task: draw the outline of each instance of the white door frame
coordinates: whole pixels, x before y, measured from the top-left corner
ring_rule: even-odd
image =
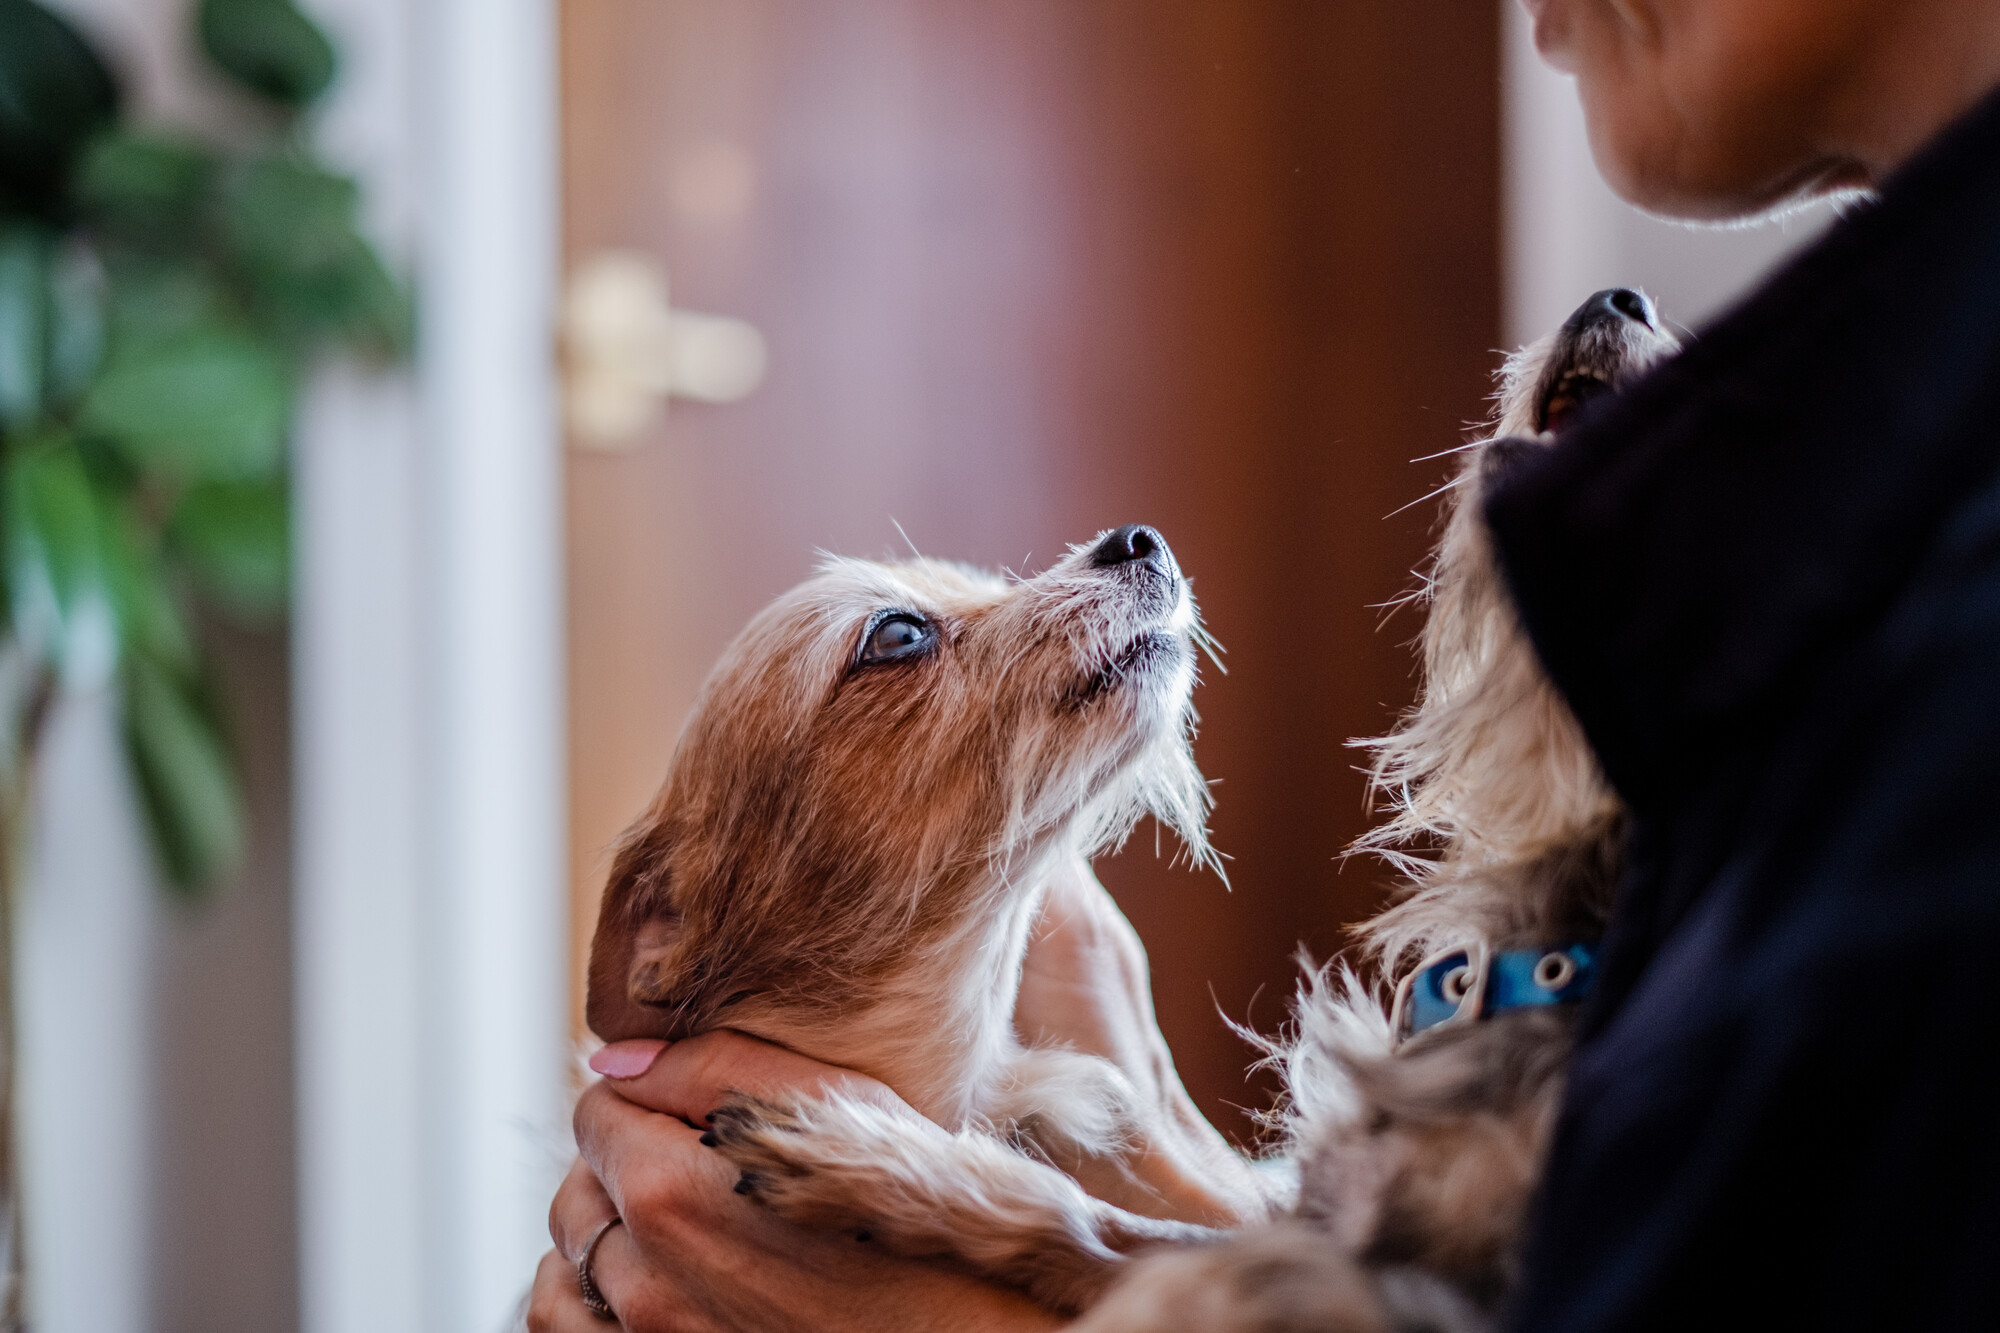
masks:
[[[378,231],[411,257],[420,290],[420,350],[411,376],[328,375],[314,390],[299,432],[296,681],[298,853],[296,894],[302,1326],[309,1333],[494,1333],[507,1326],[546,1245],[546,1209],[564,1164],[567,961],[560,446],[551,340],[557,249],[555,6],[543,0],[310,0],[343,49],[345,73],[321,129],[328,152],[362,174]]]

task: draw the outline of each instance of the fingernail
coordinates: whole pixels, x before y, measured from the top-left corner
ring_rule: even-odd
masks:
[[[590,1056],[588,1063],[591,1069],[604,1077],[615,1079],[630,1079],[645,1073],[669,1044],[660,1040],[644,1039],[617,1042],[604,1046]]]
[[[706,1132],[700,1136],[699,1142],[703,1146],[713,1148],[718,1146],[718,1140],[716,1136],[713,1132]]]

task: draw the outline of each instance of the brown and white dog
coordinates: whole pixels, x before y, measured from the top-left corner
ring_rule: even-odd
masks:
[[[1546,1003],[1482,1015],[1477,1002],[1414,1038],[1397,1031],[1389,998],[1345,968],[1310,973],[1295,1006],[1296,1033],[1277,1055],[1290,1094],[1281,1129],[1301,1179],[1291,1215],[1213,1245],[1184,1248],[1140,1263],[1079,1327],[1095,1331],[1184,1328],[1226,1333],[1272,1330],[1479,1329],[1515,1281],[1525,1209],[1539,1174],[1561,1092],[1574,1008]],[[1475,989],[1487,959],[1523,955],[1556,964],[1542,980],[1568,981],[1562,947],[1601,935],[1622,856],[1624,816],[1570,710],[1549,682],[1512,606],[1482,515],[1491,480],[1526,453],[1546,447],[1573,412],[1679,348],[1643,294],[1619,289],[1596,293],[1555,333],[1515,355],[1504,368],[1493,434],[1470,448],[1450,495],[1437,554],[1418,598],[1426,604],[1420,701],[1391,735],[1374,743],[1374,778],[1394,815],[1363,842],[1392,856],[1409,877],[1399,902],[1358,929],[1366,953],[1385,976],[1412,979],[1426,957],[1463,958]]]
[[[837,559],[753,620],[714,671],[677,745],[663,789],[616,854],[590,965],[588,1021],[602,1038],[681,1037],[725,1026],[879,1078],[926,1119],[834,1097],[778,1106],[738,1100],[713,1117],[714,1145],[744,1170],[742,1189],[797,1222],[852,1229],[905,1254],[953,1256],[1067,1311],[1097,1296],[1133,1249],[1210,1234],[1143,1190],[1123,1191],[1129,1209],[1090,1195],[1048,1161],[1115,1163],[1132,1125],[1131,1085],[1111,1062],[1060,1047],[1023,1045],[1013,1023],[1022,962],[1049,878],[1119,838],[1150,811],[1205,859],[1208,796],[1189,749],[1200,626],[1187,582],[1158,532],[1128,525],[1076,548],[1041,576],[1016,582],[926,559],[891,565]]]

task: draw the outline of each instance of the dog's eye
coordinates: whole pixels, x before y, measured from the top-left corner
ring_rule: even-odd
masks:
[[[913,614],[899,613],[887,617],[876,623],[870,631],[858,659],[859,664],[865,665],[907,658],[923,652],[932,642],[932,630],[926,622]]]

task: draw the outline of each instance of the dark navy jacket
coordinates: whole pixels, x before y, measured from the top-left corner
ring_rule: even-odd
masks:
[[[1606,941],[1604,981],[1588,1005],[1510,1327],[1537,1333],[1650,1328],[1948,1329],[2000,1327],[2000,96],[1975,110],[1757,294],[1629,392],[1597,402],[1554,449],[1508,478],[1487,511],[1529,631],[1635,816],[1631,858]]]

